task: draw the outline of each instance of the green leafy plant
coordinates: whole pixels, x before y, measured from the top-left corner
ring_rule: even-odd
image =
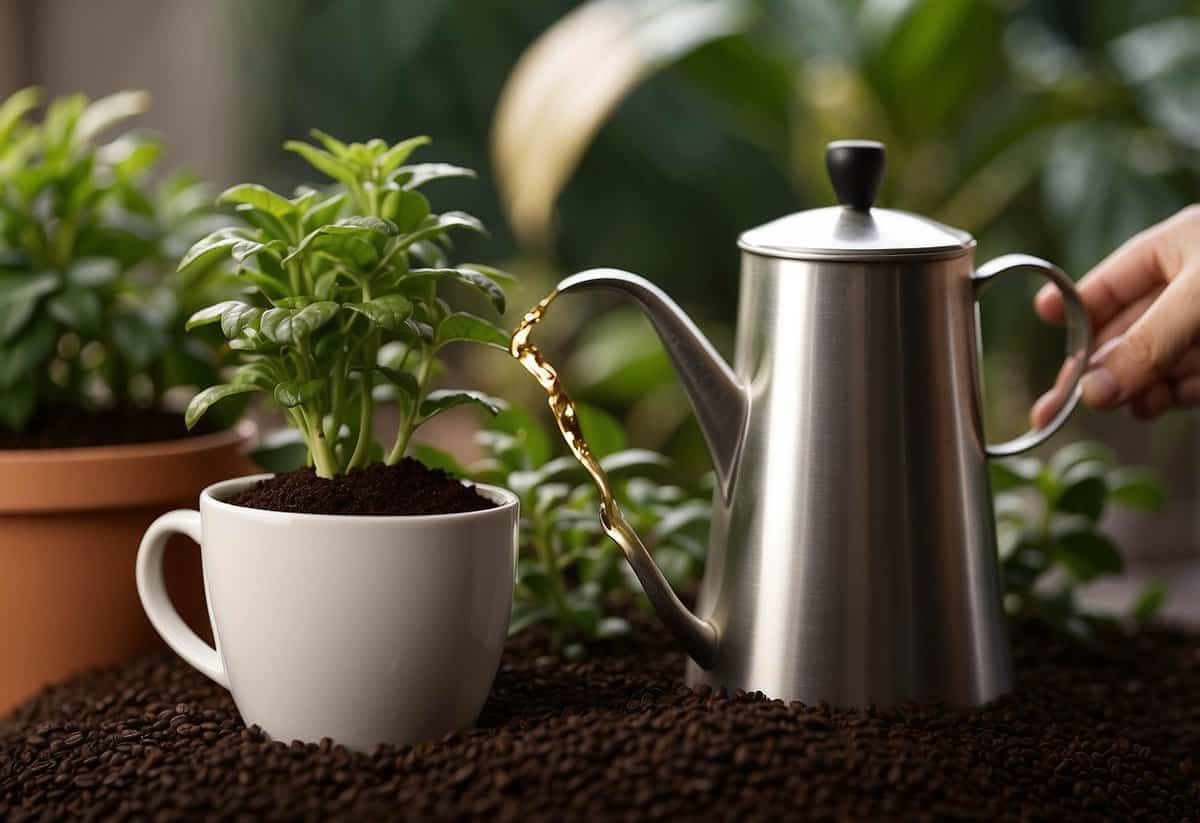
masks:
[[[993,461],[991,468],[1005,605],[1010,614],[1040,617],[1074,635],[1087,636],[1101,618],[1081,612],[1076,600],[1076,586],[1103,576],[1123,573],[1125,567],[1120,549],[1099,527],[1099,520],[1110,505],[1149,511],[1159,511],[1165,500],[1165,492],[1147,469],[1116,466],[1112,453],[1101,444],[1084,441],[1065,446],[1046,461],[1025,457]],[[1135,603],[1130,616],[1139,623],[1153,618],[1164,600],[1163,587],[1152,583]]]
[[[186,315],[227,288],[219,277],[199,281],[173,273],[182,251],[211,226],[211,194],[192,178],[180,174],[154,189],[147,182],[164,150],[159,140],[128,131],[108,140],[106,134],[146,108],[149,96],[141,92],[124,91],[89,103],[81,94],[53,99],[40,122],[29,118],[42,99],[37,88],[18,91],[0,104],[0,425],[22,431],[36,413],[62,408],[131,410],[155,406],[172,386],[208,384],[217,373],[216,347],[199,339],[183,340],[182,327]]]
[[[525,413],[510,408],[496,417],[493,426],[477,435],[488,456],[467,471],[478,481],[505,485],[519,495],[522,511],[518,576],[510,634],[542,622],[550,626],[553,647],[568,656],[582,655],[586,641],[628,633],[627,621],[608,612],[612,594],[641,591],[620,552],[600,528],[596,490],[578,462],[570,455],[554,456],[550,436]],[[628,448],[624,432],[615,419],[598,409],[579,405],[580,420],[589,443],[613,483],[620,506],[674,587],[685,590],[695,584],[703,567],[711,506],[709,499],[661,480],[670,462],[656,452]],[[441,455],[425,453],[425,458],[453,471],[460,469]]]
[[[393,465],[406,455],[414,430],[438,414],[457,405],[474,404],[494,414],[503,406],[499,400],[471,390],[431,390],[445,346],[468,341],[507,350],[508,334],[489,319],[453,308],[440,288],[453,284],[478,294],[497,314],[505,310],[504,272],[477,264],[449,266],[450,233],[456,230],[485,231],[478,219],[459,211],[436,214],[419,188],[440,178],[474,176],[470,170],[443,163],[407,164],[411,154],[429,140],[420,136],[389,145],[381,140],[348,144],[314,130],[315,143],[291,141],[284,145],[335,183],[325,191],[303,186],[290,199],[254,183],[235,186],[220,195],[220,202],[233,205],[244,224],[220,228],[194,245],[179,266],[184,273],[227,260],[247,290],[244,297],[211,305],[193,314],[187,327],[219,326],[239,364],[230,381],[200,391],[186,410],[189,426],[221,399],[250,392],[267,392],[285,411],[318,475],[327,478],[380,460]],[[373,413],[377,400],[394,400],[400,407],[400,421],[386,451],[373,437]]]

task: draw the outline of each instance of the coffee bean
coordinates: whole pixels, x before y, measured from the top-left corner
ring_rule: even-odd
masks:
[[[171,656],[157,655],[72,680],[41,693],[0,724],[0,818],[269,819],[457,819],[475,817],[502,820],[621,819],[773,819],[790,814],[817,819],[1103,819],[1118,818],[1200,819],[1200,783],[1194,779],[1200,742],[1200,638],[1156,630],[1083,648],[1028,622],[1012,626],[1018,677],[1015,693],[977,711],[960,711],[913,703],[886,710],[783,703],[757,692],[680,685],[684,660],[654,621],[633,609],[634,636],[597,646],[588,660],[565,663],[546,655],[548,637],[541,628],[512,639],[479,726],[411,746],[378,746],[357,755],[327,738],[317,742],[269,741],[258,727],[244,728],[228,693]]]

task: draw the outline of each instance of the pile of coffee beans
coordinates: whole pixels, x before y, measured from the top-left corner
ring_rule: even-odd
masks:
[[[1200,638],[1153,630],[1119,643],[1085,648],[1029,623],[1013,627],[1020,684],[1015,694],[979,711],[957,712],[930,706],[907,706],[885,712],[790,704],[753,694],[691,690],[678,683],[684,660],[652,622],[636,615],[636,636],[595,652],[588,661],[566,663],[543,656],[546,638],[532,631],[512,641],[479,728],[413,746],[381,746],[367,753],[351,753],[327,739],[316,743],[269,741],[258,729],[244,727],[228,694],[166,653],[89,675],[45,691],[0,725],[0,819],[12,821],[85,817],[295,819],[441,819],[483,817],[509,820],[616,819],[919,819],[1200,820]]]

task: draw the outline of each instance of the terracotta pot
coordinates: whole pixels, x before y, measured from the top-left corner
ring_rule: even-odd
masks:
[[[255,428],[244,423],[236,429],[167,442],[67,449],[0,451],[0,715],[41,688],[85,668],[118,662],[158,644],[157,635],[145,617],[136,592],[134,565],[140,538],[153,519],[169,509],[195,506],[201,490],[214,482],[259,471],[244,454]],[[189,623],[203,635],[209,632],[198,552],[184,542],[166,554],[168,586]]]

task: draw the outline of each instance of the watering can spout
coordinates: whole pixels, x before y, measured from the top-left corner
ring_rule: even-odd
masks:
[[[643,277],[617,269],[597,268],[571,275],[560,282],[556,290],[561,294],[600,289],[619,292],[633,299],[650,321],[675,367],[711,453],[719,489],[725,501],[730,499],[749,409],[748,393],[718,352],[680,307],[658,287]]]
[[[595,289],[615,291],[632,298],[648,317],[677,371],[711,452],[720,493],[725,501],[730,500],[749,410],[749,395],[724,360],[686,314],[659,288],[642,277],[617,269],[592,269],[567,277],[556,287],[559,294]],[[615,536],[658,615],[700,666],[710,668],[716,653],[717,631],[713,624],[696,616],[683,605],[637,536],[631,533]]]

